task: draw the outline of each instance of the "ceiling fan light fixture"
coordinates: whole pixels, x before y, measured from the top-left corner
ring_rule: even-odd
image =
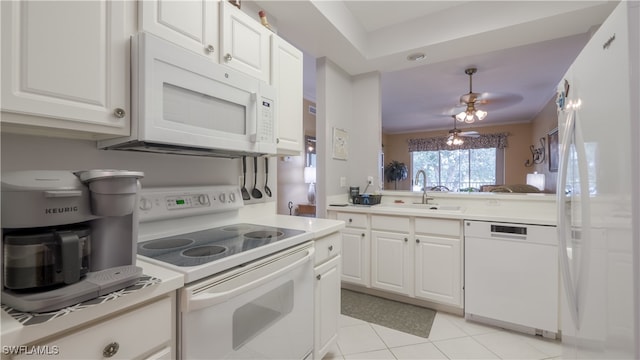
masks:
[[[446,143],[449,146],[455,145],[456,146],[462,145],[464,142],[462,139],[455,135],[453,135],[449,137]]]
[[[461,96],[461,102],[465,102],[467,106],[466,110],[461,112],[455,116],[458,121],[468,123],[472,123],[476,120],[481,121],[489,114],[485,111],[476,109],[475,104],[479,94],[473,93],[472,86],[472,75],[478,70],[475,68],[469,68],[465,70],[465,74],[469,75],[469,93],[465,95]]]
[[[473,123],[475,120],[474,115],[473,113],[469,113],[466,115],[465,122],[466,123],[470,124]]]

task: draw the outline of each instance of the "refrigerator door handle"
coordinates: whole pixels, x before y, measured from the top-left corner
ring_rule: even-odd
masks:
[[[592,232],[591,226],[590,199],[590,190],[588,162],[586,151],[586,146],[581,129],[581,124],[575,113],[574,116],[574,138],[576,151],[576,155],[580,182],[580,238],[581,252],[579,255],[578,271],[576,275],[576,290],[575,288],[577,317],[580,323],[585,306],[580,302],[587,298],[586,291],[589,283],[588,278],[588,268],[592,244],[591,236]]]
[[[584,142],[577,117],[577,112],[574,108],[568,115],[562,140],[558,173],[557,210],[558,221],[557,229],[559,244],[560,268],[571,317],[576,328],[580,329],[581,311],[582,307],[578,300],[586,298],[587,277],[591,243],[590,234],[590,197],[587,156]],[[569,162],[570,139],[574,139],[574,144],[579,175],[580,187],[580,253],[574,251],[571,257],[578,260],[578,271],[572,276],[570,268],[567,246],[568,239],[572,239],[572,224],[567,223],[567,200],[564,193],[566,187]]]
[[[558,182],[556,195],[557,199],[557,233],[559,244],[560,269],[566,295],[569,306],[569,312],[575,326],[579,327],[578,319],[577,300],[576,292],[573,285],[573,281],[569,267],[569,258],[567,248],[567,238],[571,236],[571,228],[567,224],[566,212],[567,200],[565,195],[565,191],[567,180],[567,171],[569,156],[570,141],[575,131],[575,109],[567,115],[564,133],[562,137],[559,162],[558,171]]]

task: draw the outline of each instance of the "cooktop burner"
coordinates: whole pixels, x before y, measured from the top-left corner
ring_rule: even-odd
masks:
[[[163,238],[138,243],[138,254],[144,256],[181,267],[195,266],[210,262],[272,243],[303,233],[305,231],[242,223]]]

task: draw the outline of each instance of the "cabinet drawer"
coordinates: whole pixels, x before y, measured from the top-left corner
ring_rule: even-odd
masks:
[[[459,220],[436,219],[432,218],[415,218],[415,230],[416,234],[432,234],[448,236],[459,237],[461,233],[461,221]]]
[[[344,213],[338,212],[336,215],[337,220],[345,221],[346,227],[361,228],[367,228],[367,214]]]
[[[384,216],[376,215],[372,215],[372,229],[387,231],[402,232],[408,233],[410,229],[410,221],[408,217]]]
[[[342,235],[338,232],[337,232],[315,240],[314,246],[316,250],[315,253],[315,265],[318,265],[336,256],[341,253],[342,241]]]
[[[48,343],[38,345],[58,350],[56,354],[46,357],[56,359],[104,359],[106,353],[111,352],[110,359],[131,359],[153,354],[168,345],[172,338],[172,300],[168,297],[154,303],[101,322],[93,326],[72,333],[66,336],[52,340]],[[15,359],[30,358],[26,353],[15,357]]]

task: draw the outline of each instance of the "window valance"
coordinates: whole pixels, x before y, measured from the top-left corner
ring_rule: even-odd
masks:
[[[496,133],[494,134],[481,134],[476,138],[464,137],[464,143],[459,146],[451,146],[447,145],[447,136],[443,136],[427,138],[411,139],[407,139],[409,152],[420,151],[436,151],[441,150],[464,149],[495,148],[501,149],[508,146],[507,138],[509,133]]]

